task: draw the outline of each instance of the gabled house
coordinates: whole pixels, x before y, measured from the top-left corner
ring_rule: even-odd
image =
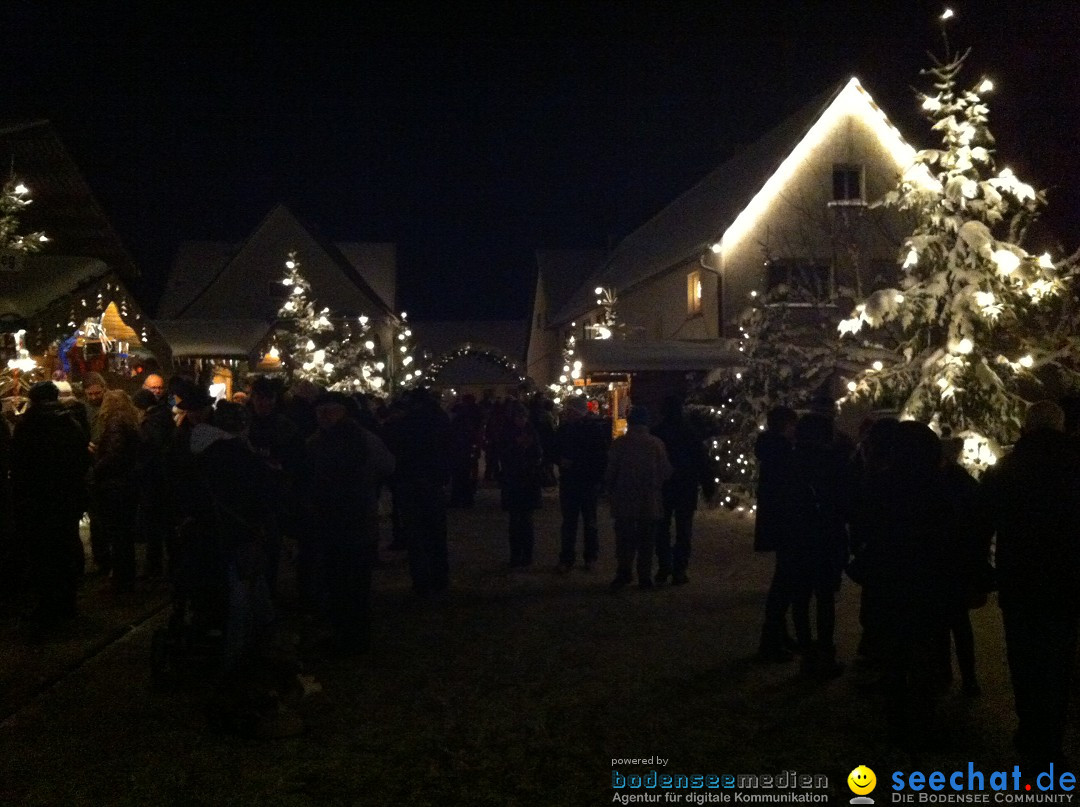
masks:
[[[333,243],[322,238],[315,229],[304,224],[284,205],[275,206],[242,244],[211,242],[187,242],[180,245],[158,306],[156,324],[167,341],[172,364],[274,370],[273,359],[267,355],[273,345],[273,330],[287,290],[282,284],[287,256],[295,251],[317,306],[329,308],[335,317],[346,319],[368,316],[375,337],[383,346],[390,347],[395,316],[393,310],[396,294],[396,247],[386,243]]]
[[[528,377],[545,384],[558,375],[563,362],[563,342],[557,329],[551,327],[552,317],[565,307],[576,290],[604,264],[606,253],[601,250],[562,250],[541,250],[536,253],[537,273],[532,302],[526,351],[526,373]]]
[[[81,367],[126,375],[131,363],[147,352],[157,354],[164,346],[128,287],[138,276],[136,266],[52,124],[47,119],[0,124],[0,162],[11,177],[26,187],[31,203],[20,213],[20,228],[27,232],[43,232],[48,240],[33,255],[0,251],[0,355],[12,351],[15,331],[25,331],[25,346],[46,371],[65,369],[78,381]]]
[[[914,152],[855,77],[809,104],[700,181],[619,243],[608,258],[547,321],[560,341],[576,331],[585,372],[625,372],[639,391],[634,400],[654,400],[664,391],[682,391],[706,370],[739,360],[730,339],[738,334],[736,324],[751,295],[782,284],[796,287],[824,306],[835,302],[844,288],[871,287],[894,266],[897,239],[890,232],[896,225],[867,203],[882,197],[914,162]],[[617,296],[617,313],[631,338],[625,341],[592,339],[589,327],[600,314],[595,288],[612,289]]]

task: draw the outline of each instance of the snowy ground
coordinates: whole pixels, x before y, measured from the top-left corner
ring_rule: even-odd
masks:
[[[1014,724],[998,612],[993,603],[975,614],[983,697],[971,700],[952,693],[940,703],[940,717],[949,730],[941,752],[915,760],[885,744],[874,674],[852,662],[857,635],[858,588],[846,583],[839,605],[839,656],[849,663],[844,676],[824,684],[801,680],[795,664],[764,666],[752,662],[772,557],[752,553],[749,521],[726,511],[702,511],[697,522],[697,538],[688,586],[607,593],[613,570],[611,525],[602,520],[602,560],[597,571],[557,575],[557,504],[550,491],[537,521],[536,565],[525,573],[506,570],[505,515],[498,511],[496,490],[484,489],[473,511],[451,511],[452,592],[442,603],[414,599],[402,555],[376,573],[376,637],[370,657],[347,661],[309,655],[305,663],[327,693],[304,710],[307,732],[293,739],[259,742],[209,730],[202,707],[206,692],[197,679],[168,695],[153,691],[148,682],[149,636],[160,615],[136,628],[0,723],[0,804],[213,804],[609,805],[613,760],[663,758],[633,770],[678,773],[778,773],[785,770],[828,775],[833,803],[848,802],[845,777],[857,764],[867,764],[885,781],[892,770],[966,770],[968,760],[987,771],[1013,766],[1009,737]],[[3,673],[13,680],[48,674],[47,664],[11,647],[5,636]]]

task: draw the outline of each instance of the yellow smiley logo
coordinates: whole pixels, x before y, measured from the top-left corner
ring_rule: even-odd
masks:
[[[865,795],[873,791],[876,785],[876,776],[872,770],[864,765],[860,765],[851,771],[847,779],[848,785],[852,792],[858,795]]]

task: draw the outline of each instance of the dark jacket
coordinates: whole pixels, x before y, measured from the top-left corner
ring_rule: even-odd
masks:
[[[529,510],[538,509],[542,503],[541,474],[543,453],[540,438],[535,428],[528,424],[519,429],[513,424],[506,426],[500,459],[501,502],[503,510]]]
[[[453,467],[453,437],[449,419],[445,412],[435,403],[412,404],[402,417],[386,425],[384,431],[386,443],[396,460],[395,477],[403,483],[427,487],[443,487],[449,483]]]
[[[1080,609],[1080,464],[1080,454],[1074,441],[1059,432],[1040,430],[1022,436],[1013,450],[982,483],[982,500],[997,534],[996,564],[1000,588],[999,601],[1003,609],[1014,606],[1042,608],[1074,613]]]
[[[109,490],[115,493],[128,493],[131,497],[131,506],[135,508],[139,477],[139,465],[141,450],[141,442],[136,427],[114,419],[102,427],[93,457],[92,479],[94,488],[100,491]]]
[[[352,536],[368,542],[377,541],[377,486],[394,472],[394,459],[382,440],[347,416],[331,429],[318,431],[308,439],[306,455],[305,495],[313,525],[326,533],[325,538]]]
[[[775,551],[778,546],[788,541],[794,524],[793,515],[789,512],[791,502],[785,494],[791,488],[794,469],[793,462],[793,443],[777,432],[765,431],[759,435],[755,444],[755,454],[758,464],[757,509],[755,524],[754,549],[758,551]]]
[[[786,493],[785,512],[791,524],[777,550],[791,553],[808,583],[831,587],[838,587],[848,556],[848,542],[847,527],[853,494],[853,475],[844,453],[826,445],[800,442],[796,444],[791,456],[791,473],[787,480],[789,487]]]
[[[690,425],[680,418],[663,420],[659,425],[652,429],[652,433],[663,441],[670,461],[674,470],[671,477],[663,484],[664,507],[695,510],[698,503],[698,488],[700,487],[706,497],[711,499],[717,487],[703,439]]]
[[[565,420],[555,433],[553,461],[559,465],[560,484],[586,488],[599,486],[603,479],[606,468],[611,439],[610,423],[590,413],[576,421]]]
[[[90,462],[88,434],[62,403],[51,402],[32,404],[15,426],[11,449],[11,467],[12,487],[16,511],[32,519],[42,519],[54,516],[65,518],[82,514],[86,503],[85,478]]]

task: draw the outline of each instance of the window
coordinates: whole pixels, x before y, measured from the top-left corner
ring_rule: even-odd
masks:
[[[833,164],[833,193],[832,198],[834,202],[862,202],[864,197],[863,190],[863,171],[861,165],[841,164]]]
[[[691,316],[702,313],[702,297],[703,291],[702,274],[699,270],[688,273],[687,280],[687,313]]]
[[[832,300],[832,274],[829,266],[794,260],[773,260],[766,265],[766,280],[767,292],[775,292],[782,288],[787,292],[779,302],[790,305],[823,303]]]

